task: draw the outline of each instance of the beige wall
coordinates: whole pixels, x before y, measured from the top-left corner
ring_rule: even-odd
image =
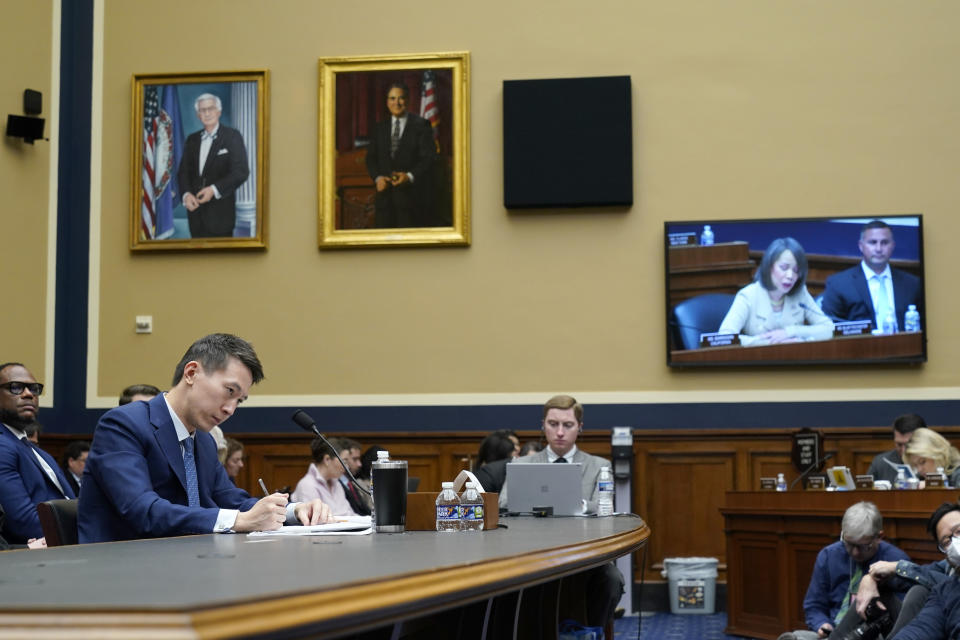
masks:
[[[101,198],[92,213],[101,248],[94,269],[92,359],[96,395],[111,398],[133,380],[166,384],[175,361],[192,339],[215,329],[239,333],[256,343],[269,376],[256,395],[375,394],[606,392],[653,392],[649,399],[677,397],[662,392],[730,391],[719,398],[813,400],[840,388],[848,399],[956,396],[953,364],[960,355],[952,321],[960,311],[954,291],[953,238],[960,227],[957,213],[960,88],[954,76],[960,45],[953,27],[960,19],[960,3],[883,0],[835,3],[789,0],[593,2],[516,2],[405,4],[398,13],[389,2],[167,0],[164,12],[150,11],[151,31],[170,34],[171,45],[143,46],[143,3],[103,0],[102,124],[93,125],[102,142],[102,165],[92,167]],[[668,219],[915,213],[925,214],[930,361],[922,367],[828,368],[672,372],[665,367],[662,223]],[[466,248],[320,252],[316,247],[317,65],[318,57],[458,50],[471,52],[471,175],[473,246]],[[128,250],[131,76],[136,73],[261,69],[270,69],[269,250],[262,253],[131,254]],[[510,214],[502,208],[501,84],[504,79],[619,74],[633,77],[636,203],[629,211],[594,210]],[[132,333],[136,314],[153,314],[156,332],[148,337]],[[895,389],[874,396],[866,388]]]
[[[4,295],[3,316],[0,326],[0,362],[14,360],[24,362],[39,380],[47,381],[47,334],[53,313],[48,317],[47,296],[54,274],[48,270],[48,215],[51,202],[49,187],[51,182],[50,159],[54,142],[38,141],[32,145],[4,135],[0,144],[0,240],[1,246],[0,271]],[[56,96],[51,94],[53,27],[53,0],[39,0],[35,2],[6,2],[1,9],[5,19],[0,20],[0,59],[4,62],[0,78],[0,125],[6,130],[6,114],[23,115],[23,90],[29,88],[43,93],[43,117],[47,119],[45,134],[51,138],[51,119],[56,108]]]

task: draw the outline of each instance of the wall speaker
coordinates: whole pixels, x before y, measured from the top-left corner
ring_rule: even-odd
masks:
[[[23,99],[24,107],[24,113],[28,115],[39,115],[42,111],[42,94],[41,92],[29,89],[25,89]]]
[[[7,119],[6,136],[22,138],[27,143],[32,144],[35,140],[43,138],[45,120],[42,118],[27,116],[19,116],[10,114]]]

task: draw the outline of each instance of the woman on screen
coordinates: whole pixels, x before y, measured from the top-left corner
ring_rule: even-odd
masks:
[[[930,473],[936,473],[938,468],[942,468],[951,487],[956,487],[960,479],[960,452],[947,441],[943,436],[928,428],[919,428],[913,432],[905,450],[904,461],[912,467],[921,478]]]
[[[740,290],[722,322],[718,333],[739,333],[742,346],[749,346],[829,339],[832,335],[834,327],[832,320],[823,313],[806,288],[807,260],[802,246],[792,237],[775,239],[766,250],[753,282]]]

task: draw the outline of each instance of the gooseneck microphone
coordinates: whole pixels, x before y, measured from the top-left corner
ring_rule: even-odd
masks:
[[[809,474],[816,468],[820,466],[835,455],[834,453],[829,453],[816,460],[796,478],[791,483],[788,488],[791,489],[801,480]]]
[[[313,418],[303,410],[297,409],[292,416],[292,420],[299,426],[306,431],[314,433],[318,437],[333,451],[335,456],[342,466],[352,484],[358,489],[369,496],[371,495],[370,491],[360,485],[340,456],[336,450],[319,431]]]

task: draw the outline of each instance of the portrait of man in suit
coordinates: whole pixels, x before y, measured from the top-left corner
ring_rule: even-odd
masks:
[[[222,124],[220,120],[223,109],[221,98],[213,94],[204,92],[194,100],[195,115],[202,124],[202,129],[191,134],[185,139],[183,155],[178,170],[178,178],[182,203],[187,210],[190,233],[192,238],[232,236],[236,221],[236,191],[246,181],[250,174],[243,137],[237,130]]]
[[[889,263],[896,247],[893,231],[887,223],[880,220],[872,220],[862,227],[858,244],[862,259],[859,264],[831,276],[826,281],[822,304],[822,311],[834,320],[842,321],[870,319],[874,329],[882,328],[885,320],[890,313],[894,316],[896,329],[903,330],[905,313],[909,305],[913,304],[922,312],[922,288],[920,279],[912,274],[891,267]]]

